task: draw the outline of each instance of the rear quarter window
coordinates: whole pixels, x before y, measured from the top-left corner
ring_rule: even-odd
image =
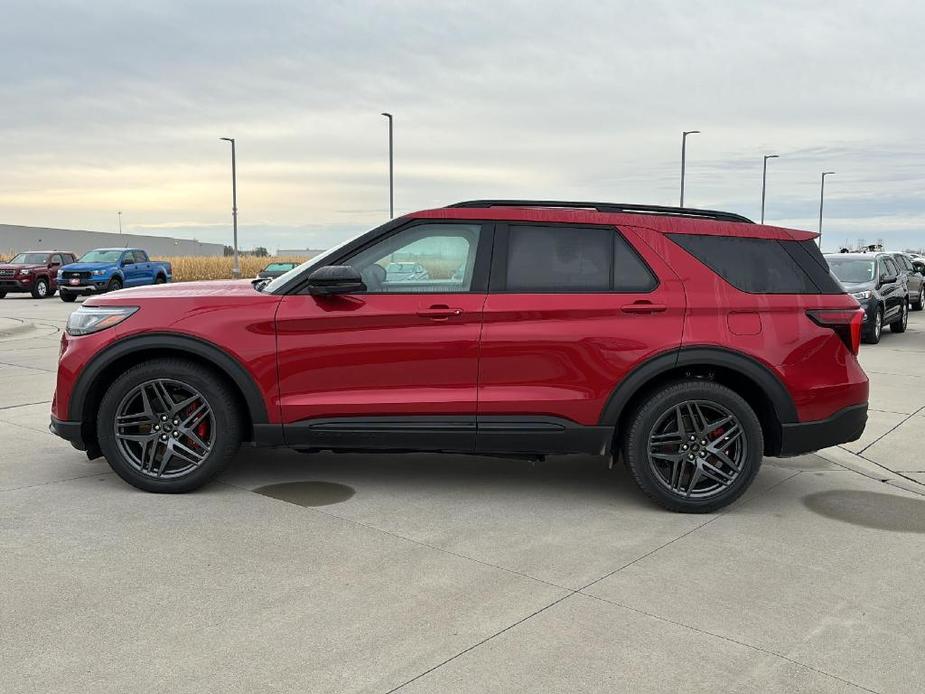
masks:
[[[826,261],[813,241],[784,241],[770,239],[682,234],[668,234],[669,238],[683,248],[718,275],[741,291],[754,294],[840,294],[844,292],[837,280],[830,274]]]

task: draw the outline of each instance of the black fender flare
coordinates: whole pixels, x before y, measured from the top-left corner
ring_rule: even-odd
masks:
[[[68,404],[68,414],[70,419],[82,418],[88,395],[102,372],[117,360],[133,353],[153,349],[168,349],[192,354],[209,362],[231,379],[243,395],[253,425],[268,424],[266,407],[260,390],[250,374],[238,361],[215,345],[200,338],[178,333],[153,333],[127,337],[118,340],[96,354],[78,375]]]
[[[615,387],[602,411],[599,421],[600,425],[615,426],[628,403],[638,391],[653,379],[675,368],[699,365],[724,367],[737,372],[748,378],[760,387],[772,403],[780,424],[795,423],[799,421],[795,405],[789,392],[777,376],[766,366],[754,358],[742,353],[723,348],[710,346],[690,346],[662,353],[651,358],[636,368]]]

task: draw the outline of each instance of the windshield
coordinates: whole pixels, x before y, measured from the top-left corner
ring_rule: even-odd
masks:
[[[874,281],[875,267],[875,261],[871,259],[859,258],[847,258],[840,257],[836,258],[827,258],[827,260],[832,272],[841,282],[848,283],[862,283]]]
[[[11,259],[8,263],[15,264],[46,264],[48,261],[48,255],[40,253],[20,253]]]
[[[93,263],[102,262],[109,263],[113,263],[118,262],[122,254],[122,250],[92,250],[83,255],[78,262]]]
[[[264,271],[287,271],[295,267],[295,263],[269,263],[264,269]]]

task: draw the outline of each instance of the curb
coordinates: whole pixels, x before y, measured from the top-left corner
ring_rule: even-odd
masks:
[[[14,318],[6,318],[0,318],[0,339],[14,336],[36,329],[33,323]]]

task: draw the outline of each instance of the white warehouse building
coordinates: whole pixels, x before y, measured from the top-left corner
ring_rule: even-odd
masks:
[[[158,236],[50,228],[0,224],[0,258],[12,253],[30,250],[53,250],[72,251],[79,256],[91,249],[110,247],[136,247],[146,250],[150,256],[222,256],[225,247],[221,244],[200,242],[196,240]]]

